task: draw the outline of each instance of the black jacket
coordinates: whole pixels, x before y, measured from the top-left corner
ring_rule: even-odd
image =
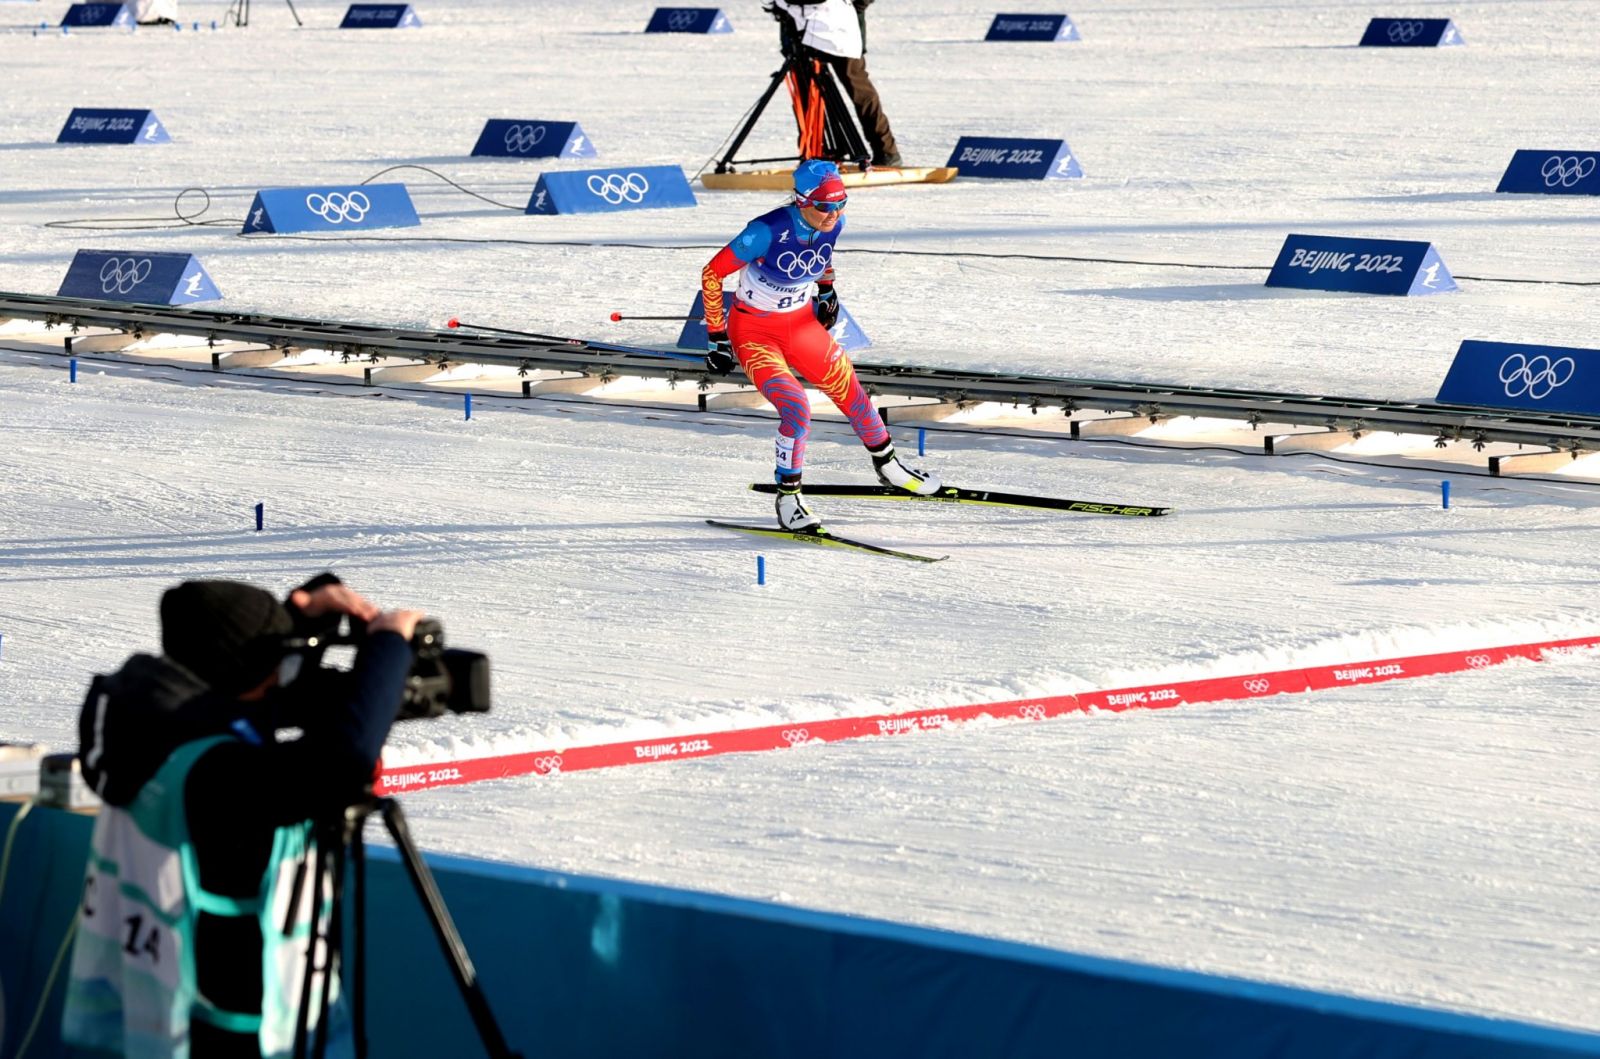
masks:
[[[396,633],[378,633],[364,642],[351,673],[316,668],[260,703],[246,704],[219,696],[185,668],[165,656],[133,655],[118,672],[93,679],[80,718],[80,756],[87,782],[111,805],[127,805],[175,748],[192,740],[230,732],[238,736],[207,751],[191,770],[184,792],[187,819],[205,889],[230,896],[255,897],[270,855],[275,828],[331,815],[359,798],[370,781],[386,735],[397,714],[412,655],[408,643]],[[243,1012],[259,1011],[262,989],[260,936],[254,921],[201,916],[195,933],[197,976],[201,993],[222,1008]],[[191,1028],[195,1059],[254,1054],[254,1039],[215,1031],[197,1022]],[[278,743],[275,730],[283,725],[301,728],[301,738]]]

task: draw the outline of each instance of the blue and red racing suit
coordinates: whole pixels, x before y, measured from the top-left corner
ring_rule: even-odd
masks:
[[[829,233],[808,226],[797,207],[791,204],[756,217],[702,269],[702,290],[707,330],[727,331],[743,371],[781,415],[776,450],[777,477],[797,476],[802,470],[811,412],[807,396],[794,371],[821,390],[846,417],[865,446],[876,449],[888,440],[888,431],[840,346],[816,319],[811,303],[816,282],[832,283],[834,246],[846,223],[843,216]],[[724,279],[736,272],[740,273],[731,309],[724,308]]]

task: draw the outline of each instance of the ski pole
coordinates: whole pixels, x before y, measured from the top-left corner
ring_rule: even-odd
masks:
[[[567,337],[550,335],[462,322],[453,317],[446,322],[447,329],[461,329],[494,333],[520,337],[525,337],[577,345],[586,344],[581,340]]]
[[[614,352],[699,361],[703,361],[705,354],[642,348],[584,340],[567,337],[546,335],[509,329],[463,323],[456,318],[451,318],[446,325],[452,329],[467,329],[557,342],[580,347],[592,352]]]
[[[702,321],[702,317],[694,315],[638,315],[624,314],[619,311],[615,311],[610,314],[610,321],[617,322],[625,320],[671,321]]]

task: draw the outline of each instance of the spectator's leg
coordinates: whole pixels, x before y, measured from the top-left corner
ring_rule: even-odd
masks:
[[[879,96],[868,75],[864,58],[848,59],[841,57],[829,57],[830,64],[843,83],[860,120],[875,164],[884,165],[899,165],[900,159],[895,140]]]

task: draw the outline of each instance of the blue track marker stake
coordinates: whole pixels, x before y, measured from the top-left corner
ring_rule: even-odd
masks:
[[[472,417],[472,396],[470,392],[464,395],[464,418],[469,421]]]
[[[926,432],[925,428],[918,428],[918,456],[925,456],[926,452]]]
[[[1449,509],[1450,505],[1450,491],[1451,485],[1449,480],[1441,480],[1442,509]]]
[[[757,585],[765,585],[766,579],[765,561],[764,556],[757,555]]]
[[[255,528],[257,532],[262,531],[264,526],[264,503],[257,503],[254,508],[255,518]]]
[[[0,651],[3,651],[3,635],[0,635]]]
[[[76,358],[69,358],[69,383],[77,383],[77,376],[78,362]]]

